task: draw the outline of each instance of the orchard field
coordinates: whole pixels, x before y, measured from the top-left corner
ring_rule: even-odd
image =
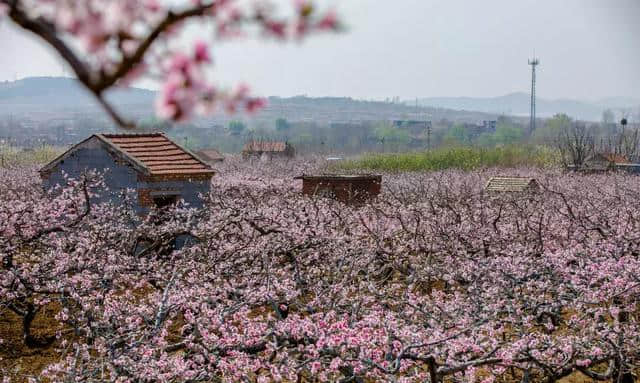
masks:
[[[294,176],[323,170],[320,162],[303,162],[244,164],[233,159],[220,167],[204,210],[196,211],[184,206],[139,218],[129,206],[87,204],[87,197],[102,189],[98,175],[72,181],[54,195],[43,194],[35,168],[0,169],[0,370],[5,382],[35,381],[282,382],[632,382],[640,359],[640,335],[637,300],[640,289],[640,177],[617,174],[581,175],[525,168],[383,174],[382,194],[372,203],[354,208],[332,200],[303,197]],[[535,176],[542,188],[538,193],[489,194],[483,191],[487,178],[499,174]],[[173,238],[189,233],[191,244],[177,251],[170,249]]]

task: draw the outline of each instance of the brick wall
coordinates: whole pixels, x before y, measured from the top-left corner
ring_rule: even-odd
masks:
[[[149,207],[153,205],[153,199],[151,195],[151,190],[149,189],[138,189],[138,201],[139,205],[145,207]]]
[[[203,202],[198,195],[202,194],[204,195],[209,194],[212,174],[174,174],[149,176],[138,173],[137,180],[137,187],[140,206],[145,207],[153,206],[153,201],[154,193],[171,192],[168,194],[174,194],[188,203],[190,207],[201,207]]]
[[[381,183],[379,178],[373,177],[366,179],[338,179],[335,177],[328,177],[326,178],[318,177],[307,179],[303,179],[303,186],[302,190],[303,194],[308,195],[325,196],[334,198],[342,202],[349,203],[361,203],[378,195],[381,189]]]

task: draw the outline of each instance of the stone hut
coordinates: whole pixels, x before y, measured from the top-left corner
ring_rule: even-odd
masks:
[[[175,203],[180,199],[188,203],[190,207],[199,207],[203,204],[198,194],[207,194],[210,189],[211,179],[214,173],[210,166],[190,151],[174,142],[161,132],[149,134],[95,134],[77,144],[41,169],[40,174],[46,189],[65,182],[64,173],[73,178],[78,178],[87,171],[96,170],[102,173],[108,190],[98,191],[97,202],[110,201],[117,203],[121,200],[122,191],[134,188],[137,198],[137,211],[144,214],[151,206],[162,207]]]

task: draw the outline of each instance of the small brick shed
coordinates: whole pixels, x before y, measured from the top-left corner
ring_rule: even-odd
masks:
[[[349,203],[362,203],[376,196],[380,193],[382,179],[381,175],[359,174],[361,175],[303,175],[294,178],[303,180],[302,194],[306,195],[315,196],[324,196],[334,198],[342,202]]]
[[[40,173],[44,186],[48,188],[65,183],[63,172],[72,178],[78,178],[86,171],[94,169],[104,173],[104,178],[108,191],[99,192],[98,202],[109,200],[118,203],[123,190],[130,188],[136,191],[138,212],[144,212],[154,205],[161,207],[181,199],[193,207],[199,207],[203,204],[198,194],[207,194],[210,189],[211,177],[215,174],[211,167],[190,151],[174,142],[161,132],[148,134],[95,134],[76,145],[41,169]]]

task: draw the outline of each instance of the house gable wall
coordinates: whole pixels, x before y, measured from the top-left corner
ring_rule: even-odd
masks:
[[[177,175],[156,176],[150,177],[151,176],[138,175],[137,180],[138,199],[140,204],[144,209],[148,209],[153,203],[153,199],[154,195],[164,195],[177,194],[191,207],[199,208],[203,206],[203,201],[199,195],[206,195],[210,192],[211,179],[211,175],[204,175],[200,176],[196,175],[189,176]]]
[[[70,178],[78,179],[89,170],[96,170],[103,175],[107,190],[94,190],[98,195],[94,202],[105,202],[110,200],[116,203],[121,202],[121,193],[128,188],[136,188],[137,171],[123,158],[114,151],[110,151],[98,138],[94,137],[80,144],[67,156],[58,163],[50,170],[42,172],[43,186],[48,189],[66,183],[64,173]]]

